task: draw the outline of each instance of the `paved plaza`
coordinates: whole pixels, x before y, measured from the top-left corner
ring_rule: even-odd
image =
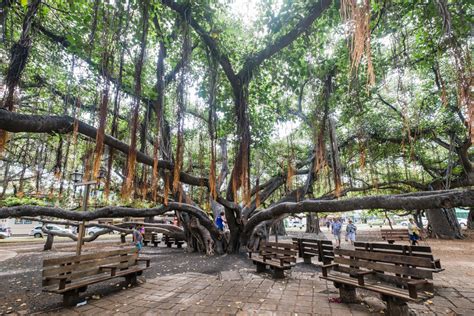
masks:
[[[338,293],[332,284],[319,279],[319,273],[292,272],[290,277],[284,280],[272,280],[269,274],[257,274],[247,268],[237,271],[226,271],[217,276],[195,273],[187,273],[164,276],[149,279],[136,287],[126,288],[107,296],[88,300],[86,305],[67,309],[62,309],[51,312],[52,315],[105,315],[109,314],[122,315],[280,315],[380,315],[383,304],[371,293],[359,293],[363,302],[359,304],[345,304],[337,302]],[[409,304],[414,315],[474,315],[474,287],[460,289],[448,288],[437,288],[437,296],[424,304]]]

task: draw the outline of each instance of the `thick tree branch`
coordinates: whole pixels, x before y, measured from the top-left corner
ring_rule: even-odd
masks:
[[[307,16],[300,20],[289,32],[282,36],[259,52],[257,54],[247,57],[243,67],[239,72],[238,76],[242,83],[248,83],[252,77],[254,70],[267,59],[268,59],[281,50],[289,45],[300,35],[308,29],[316,19],[320,17],[325,10],[328,9],[332,2],[332,0],[321,0],[311,6]]]
[[[78,125],[78,133],[88,137],[94,140],[96,139],[97,129],[83,122],[76,120],[69,116],[55,116],[29,115],[14,113],[0,109],[0,125],[5,131],[16,133],[20,132],[37,133],[58,133],[62,134],[72,132],[76,121]],[[125,154],[128,154],[129,145],[109,135],[104,135],[104,143],[109,146]],[[187,184],[199,186],[208,186],[208,178],[200,178],[181,172],[180,177],[180,181]],[[153,167],[153,158],[141,152],[137,151],[137,161]],[[164,168],[169,170],[173,170],[174,164],[168,161],[160,160],[158,164],[159,168]]]
[[[437,209],[444,208],[449,208],[461,206],[474,206],[474,190],[448,190],[443,191],[418,192],[411,194],[370,196],[357,198],[351,198],[340,200],[306,200],[296,203],[279,203],[265,210],[259,212],[250,218],[244,229],[244,238],[248,238],[256,226],[261,222],[275,218],[284,214],[291,214],[307,212],[319,213],[320,212],[342,212],[363,209],[411,210]]]
[[[89,221],[100,218],[112,218],[135,217],[151,217],[164,214],[169,211],[181,211],[197,218],[204,227],[206,227],[215,238],[220,239],[221,235],[214,224],[209,218],[206,213],[197,207],[189,204],[174,202],[169,202],[167,206],[163,206],[146,209],[137,209],[124,207],[110,206],[105,207],[91,211],[71,211],[53,207],[37,206],[33,206],[29,205],[0,208],[0,218],[34,216],[45,216],[77,221]]]

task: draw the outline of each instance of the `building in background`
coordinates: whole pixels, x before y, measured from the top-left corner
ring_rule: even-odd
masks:
[[[41,224],[40,222],[23,219],[9,218],[5,219],[0,219],[0,227],[6,228],[10,228],[12,236],[27,236],[34,227],[39,225]]]

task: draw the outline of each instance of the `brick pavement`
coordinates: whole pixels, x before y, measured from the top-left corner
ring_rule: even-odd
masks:
[[[194,273],[185,273],[149,279],[144,283],[98,299],[90,299],[85,306],[62,309],[48,313],[52,315],[157,315],[311,315],[380,315],[383,304],[369,292],[359,292],[362,300],[369,304],[349,304],[333,303],[328,299],[338,297],[338,291],[331,284],[319,279],[319,273],[292,272],[290,278],[275,281],[267,274],[255,274],[253,270],[241,269],[242,270],[222,273],[220,277],[213,275]],[[435,298],[424,304],[409,304],[413,315],[474,315],[474,288],[437,287]],[[227,276],[229,280],[222,280]],[[378,304],[371,303],[378,300]]]
[[[89,300],[87,304],[81,307],[65,308],[48,314],[55,315],[124,315],[128,314],[141,315],[366,315],[370,314],[369,310],[365,305],[351,304],[330,303],[329,298],[338,296],[336,289],[320,280],[318,274],[300,273],[293,273],[290,279],[274,281],[267,275],[257,275],[244,269],[240,271],[241,279],[229,281],[210,275],[195,273],[186,273],[149,279],[138,286],[126,289],[97,300]]]

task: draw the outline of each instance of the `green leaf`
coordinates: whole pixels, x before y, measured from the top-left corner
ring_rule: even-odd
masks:
[[[20,0],[21,5],[24,7],[26,7],[28,4],[28,0]]]

